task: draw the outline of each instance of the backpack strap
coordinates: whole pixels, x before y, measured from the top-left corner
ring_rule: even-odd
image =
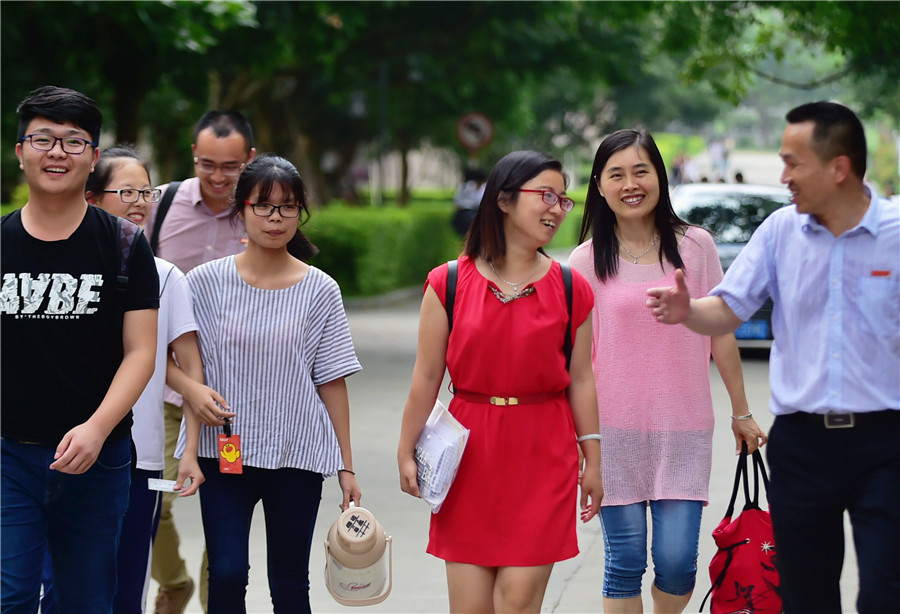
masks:
[[[116,280],[116,284],[117,290],[121,293],[127,293],[129,281],[128,273],[133,252],[132,248],[135,242],[143,234],[143,230],[135,224],[129,222],[123,223],[122,218],[116,218],[117,233],[119,244],[119,269]]]
[[[448,262],[448,271],[445,304],[448,320],[448,335],[452,331],[453,321],[453,313],[458,273],[458,260],[452,260]]]
[[[169,183],[157,209],[156,216],[154,220],[153,231],[150,241],[151,250],[156,256],[159,242],[159,235],[162,224],[182,181],[174,181]]]
[[[571,362],[572,346],[572,330],[573,292],[572,272],[568,264],[560,263],[567,305],[567,324],[563,349],[566,359],[566,369],[568,370]],[[448,261],[448,271],[445,304],[448,320],[448,330],[452,332],[453,320],[453,313],[458,273],[458,260]]]
[[[566,358],[566,370],[568,371],[571,363],[572,345],[572,323],[573,301],[573,285],[571,269],[568,264],[560,263],[566,299],[568,316],[563,351]]]

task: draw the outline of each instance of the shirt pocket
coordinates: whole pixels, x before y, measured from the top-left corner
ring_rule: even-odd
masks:
[[[885,276],[886,277],[863,277],[859,279],[857,311],[861,331],[875,336],[884,337],[897,334],[900,323],[900,291],[897,278]]]

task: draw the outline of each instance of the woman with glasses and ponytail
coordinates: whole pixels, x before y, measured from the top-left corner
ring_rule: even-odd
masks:
[[[196,334],[197,326],[192,312],[190,291],[184,274],[173,263],[155,257],[159,278],[160,302],[155,372],[135,406],[132,436],[137,456],[133,470],[129,504],[124,521],[118,549],[118,574],[114,611],[123,614],[139,614],[145,611],[148,578],[147,569],[150,553],[160,514],[161,492],[148,487],[148,480],[161,478],[164,465],[163,391],[167,376],[167,356],[173,351],[178,363],[171,362],[169,370],[182,370],[198,378],[202,378],[202,368]],[[121,145],[102,152],[94,171],[88,178],[85,188],[85,198],[89,203],[143,227],[149,210],[160,198],[160,190],[152,188],[148,169],[131,147]],[[192,399],[195,405],[207,404],[216,407],[216,403],[227,404],[217,393],[209,389]],[[194,481],[185,488],[178,488],[179,496],[189,496],[195,493],[200,484],[199,475],[194,475]]]
[[[243,221],[248,239],[246,251],[197,266],[188,275],[194,306],[206,383],[230,401],[232,419],[205,421],[187,411],[177,455],[181,457],[179,476],[202,474],[205,479],[199,492],[209,565],[208,614],[244,612],[249,565],[249,532],[254,509],[261,500],[265,513],[268,578],[275,613],[309,613],[309,561],[314,527],[325,477],[337,475],[342,494],[341,509],[360,503],[361,493],[355,477],[351,447],[349,403],[345,378],[361,369],[352,342],[339,287],[330,276],[306,263],[318,250],[298,229],[309,217],[305,185],[296,167],[284,158],[268,155],[256,157],[239,176],[234,193],[232,213]]]

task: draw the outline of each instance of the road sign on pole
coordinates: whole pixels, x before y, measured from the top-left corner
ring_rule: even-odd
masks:
[[[490,119],[484,114],[477,112],[470,112],[461,117],[457,122],[456,133],[459,142],[471,153],[484,148],[490,144],[493,139],[494,133],[494,126]]]

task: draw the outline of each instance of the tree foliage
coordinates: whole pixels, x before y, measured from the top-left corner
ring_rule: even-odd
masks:
[[[605,132],[616,127],[642,125],[655,131],[674,122],[697,127],[746,97],[764,79],[805,87],[829,79],[858,84],[856,102],[864,112],[879,111],[897,118],[900,101],[900,19],[890,19],[891,3],[825,2],[355,2],[143,1],[130,2],[3,2],[0,6],[0,42],[2,46],[2,132],[7,145],[14,141],[16,105],[26,92],[47,82],[76,88],[99,100],[107,119],[105,133],[117,140],[150,145],[159,182],[191,174],[189,149],[194,121],[208,108],[225,107],[243,110],[255,127],[258,148],[288,156],[299,164],[317,203],[347,192],[349,167],[360,152],[409,151],[425,144],[452,149],[462,158],[467,154],[455,140],[455,121],[469,110],[487,114],[496,126],[495,142],[481,154],[484,167],[512,148],[539,148],[558,155],[575,150],[591,151]],[[19,179],[11,147],[3,151],[3,194]],[[835,62],[790,64],[805,48],[823,48]]]

